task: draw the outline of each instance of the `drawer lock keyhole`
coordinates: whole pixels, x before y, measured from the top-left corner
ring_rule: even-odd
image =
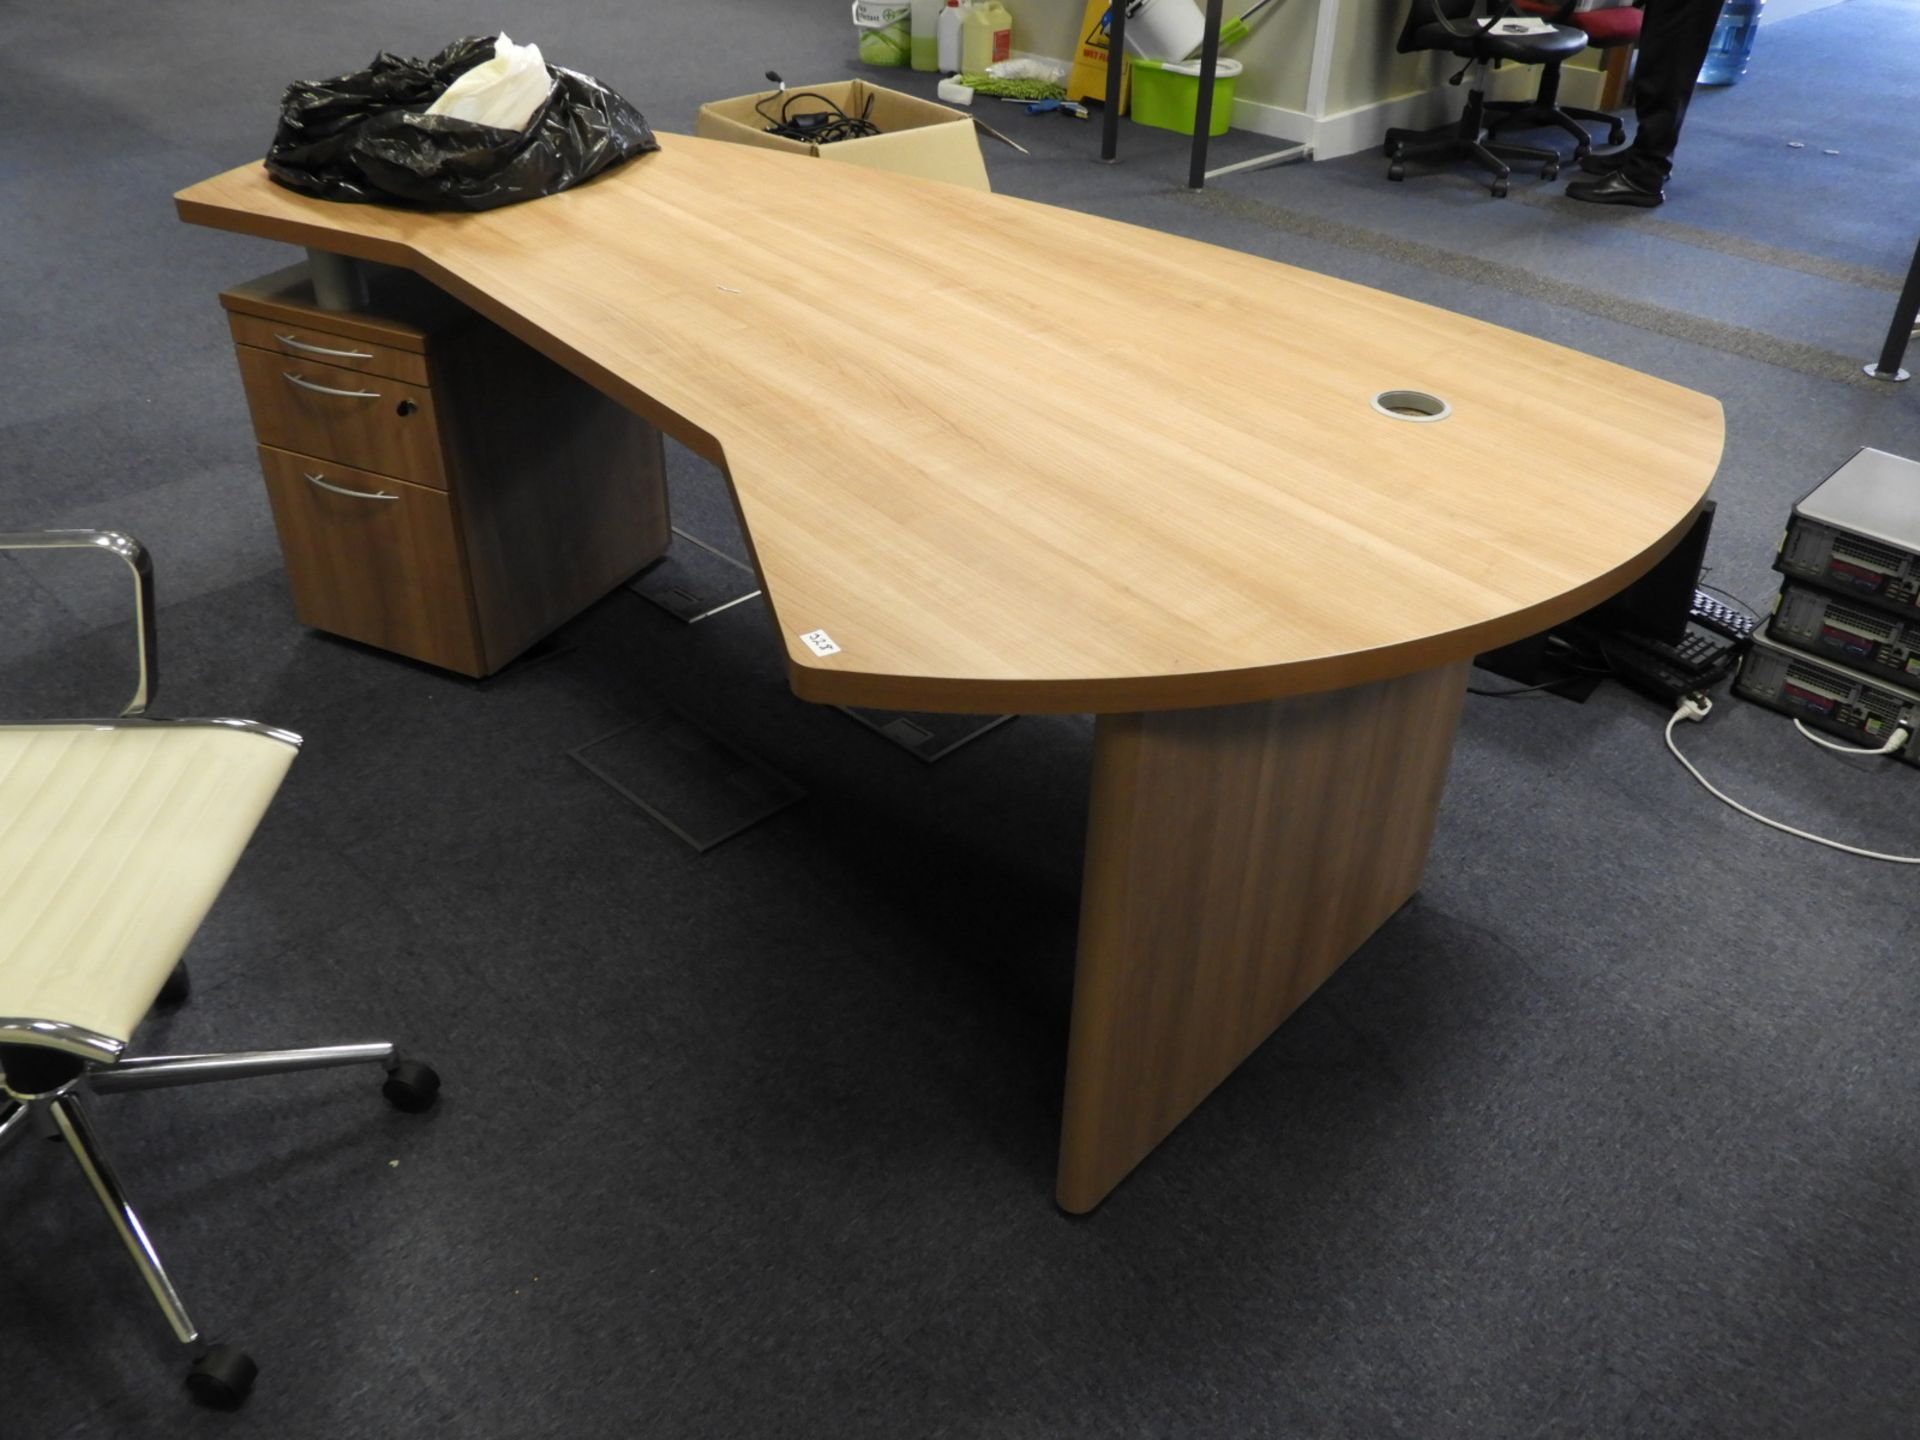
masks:
[[[418,408],[417,404],[409,399],[403,399],[397,404],[396,413],[401,417],[406,417],[415,413]]]

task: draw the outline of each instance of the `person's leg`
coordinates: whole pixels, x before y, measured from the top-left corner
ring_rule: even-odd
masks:
[[[1629,149],[1621,155],[1621,168],[1639,185],[1658,190],[1669,176],[1683,121],[1721,11],[1721,0],[1645,0],[1643,26],[1634,78],[1637,131]]]

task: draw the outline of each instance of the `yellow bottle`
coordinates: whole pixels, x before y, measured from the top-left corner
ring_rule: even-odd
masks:
[[[962,72],[969,74],[984,73],[991,64],[1011,58],[1012,16],[1001,0],[975,0],[962,11]]]

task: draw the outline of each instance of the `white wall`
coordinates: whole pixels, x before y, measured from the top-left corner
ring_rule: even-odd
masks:
[[[1069,61],[1076,52],[1083,0],[1002,0],[1015,18],[1014,41],[1016,50]]]
[[[1247,67],[1239,91],[1253,100],[1299,110],[1305,103],[1314,27],[1319,0],[1276,0],[1254,21],[1254,33],[1232,54]],[[1003,0],[1015,19],[1015,49],[1068,61],[1077,53],[1086,0]],[[1226,14],[1233,16],[1250,7],[1254,0],[1227,0]]]
[[[1238,128],[1312,144],[1317,158],[1333,158],[1378,144],[1388,125],[1421,125],[1441,122],[1457,97],[1439,85],[1439,64],[1431,55],[1400,56],[1393,47],[1410,0],[1275,0],[1253,22],[1253,34],[1231,52],[1246,67],[1237,91],[1234,124]],[[1077,52],[1086,0],[1003,0],[1015,18],[1015,50],[1069,60]],[[1227,13],[1234,16],[1249,8],[1253,0],[1228,0]]]

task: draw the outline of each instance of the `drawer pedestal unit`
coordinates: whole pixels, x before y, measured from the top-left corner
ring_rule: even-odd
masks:
[[[652,426],[415,276],[395,271],[375,278],[365,312],[330,312],[316,306],[304,264],[223,292],[296,610],[306,625],[471,676],[489,675],[663,553],[670,537],[661,436]]]

